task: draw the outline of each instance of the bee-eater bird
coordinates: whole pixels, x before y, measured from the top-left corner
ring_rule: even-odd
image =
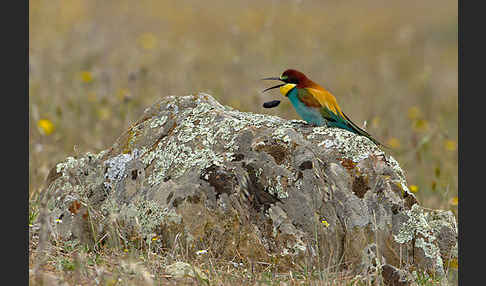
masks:
[[[366,137],[376,144],[384,146],[365,131],[352,122],[342,111],[338,104],[336,99],[331,93],[321,86],[311,80],[301,72],[293,69],[288,69],[279,77],[264,78],[263,80],[278,80],[284,83],[263,90],[263,92],[276,88],[279,88],[282,95],[288,98],[298,114],[303,120],[310,124],[318,126],[324,126],[341,128],[362,136]],[[264,103],[264,108],[269,108],[276,107],[280,102],[276,100]]]

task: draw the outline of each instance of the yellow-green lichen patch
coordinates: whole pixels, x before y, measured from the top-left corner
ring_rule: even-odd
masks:
[[[432,210],[434,211],[431,211],[426,214],[428,218],[430,226],[435,232],[439,232],[442,227],[452,228],[457,234],[457,223],[454,215],[452,211],[436,210]]]
[[[61,192],[68,195],[62,198],[65,203],[67,198],[72,195],[74,200],[84,197],[86,191],[100,183],[100,181],[97,176],[100,171],[97,167],[96,162],[105,155],[107,151],[106,150],[97,154],[93,154],[89,152],[84,155],[83,157],[76,159],[72,157],[67,157],[65,161],[61,162],[56,165],[56,173],[60,175],[53,181],[49,187],[49,191]],[[56,202],[61,200],[59,196],[55,198]]]
[[[385,153],[380,149],[366,137],[357,135],[349,131],[337,128],[319,127],[314,127],[312,133],[307,137],[310,139],[318,139],[324,135],[324,137],[330,137],[334,139],[325,138],[317,145],[336,149],[342,154],[343,158],[350,159],[357,162],[367,158],[371,155],[379,156]]]
[[[110,182],[114,183],[120,181],[125,178],[127,174],[126,174],[125,170],[127,163],[134,159],[136,154],[139,152],[133,152],[130,154],[121,154],[117,156],[111,158],[105,161],[106,170],[105,177]]]
[[[458,258],[458,248],[457,235],[458,231],[456,219],[454,215],[451,211],[437,210],[433,210],[426,213],[429,224],[432,230],[438,237],[439,241],[439,245],[443,259],[445,259],[445,262],[452,261]]]
[[[104,156],[107,152],[107,150],[104,150],[97,154],[94,154],[90,152],[87,152],[83,157],[76,159],[73,157],[67,157],[65,161],[61,162],[56,165],[56,172],[62,174],[62,176],[67,176],[68,171],[69,172],[82,170],[86,165],[88,163],[98,160]]]
[[[150,128],[157,128],[164,125],[167,121],[168,117],[166,116],[162,116],[160,117],[156,117],[151,120],[150,124]]]
[[[187,170],[192,167],[196,167],[201,169],[206,168],[213,164],[220,165],[227,157],[231,158],[231,154],[222,155],[213,151],[214,144],[217,143],[211,128],[215,127],[211,124],[215,117],[215,113],[206,114],[215,108],[207,103],[201,102],[196,108],[184,110],[183,119],[173,131],[173,136],[169,136],[162,139],[154,149],[148,154],[144,156],[143,161],[146,165],[151,164],[155,158],[154,167],[154,171],[148,179],[148,183],[153,186],[159,183],[166,177],[176,178],[180,176]]]
[[[429,228],[426,218],[421,207],[417,205],[413,205],[411,210],[406,210],[405,213],[408,217],[408,221],[404,223],[399,230],[398,234],[394,235],[395,241],[402,244],[411,241],[415,236],[416,232],[425,232],[425,237],[428,237],[430,235],[426,232]]]
[[[58,173],[62,173],[62,176],[66,176],[67,175],[67,171],[79,166],[80,165],[78,160],[73,157],[69,156],[71,157],[67,157],[65,161],[57,164],[56,167],[56,172]]]
[[[162,225],[172,223],[179,224],[182,222],[182,218],[172,209],[162,208],[157,202],[144,200],[140,200],[133,204],[136,212],[136,216],[139,222],[144,236],[148,236],[151,234],[156,232],[157,228]]]
[[[283,177],[279,175],[274,178],[268,178],[268,187],[267,189],[268,193],[277,197],[280,199],[284,199],[289,197],[288,192],[284,190],[282,182]]]
[[[404,212],[407,216],[408,220],[402,224],[398,233],[393,236],[395,241],[401,244],[409,242],[415,239],[415,247],[423,250],[425,256],[436,262],[435,269],[441,276],[444,273],[443,264],[439,248],[436,242],[437,238],[436,235],[438,232],[434,231],[433,225],[428,224],[430,219],[424,209],[417,204],[414,204],[411,209]]]
[[[271,117],[262,115],[242,113],[212,102],[211,97],[200,94],[194,97],[197,103],[197,107],[190,109],[185,109],[179,115],[182,120],[178,123],[171,136],[163,137],[151,152],[144,155],[142,160],[145,165],[153,164],[153,171],[147,179],[150,186],[154,186],[166,178],[175,178],[179,177],[191,168],[204,169],[212,165],[221,166],[224,162],[231,161],[237,148],[235,142],[240,130],[269,126],[273,127],[282,125],[283,119],[276,117]],[[170,109],[178,109],[174,106]]]
[[[118,226],[124,226],[126,227],[125,231],[129,231],[131,228],[140,234],[141,238],[145,239],[147,243],[154,243],[153,237],[163,236],[165,235],[164,230],[169,228],[174,225],[180,225],[182,222],[182,218],[172,209],[162,207],[158,202],[141,199],[140,198],[136,199],[129,204],[121,204],[115,199],[112,197],[103,202],[100,208],[101,213],[110,218],[111,221],[117,221]]]
[[[289,137],[287,128],[277,128],[272,134],[272,136],[273,138],[281,141],[287,144],[290,143],[290,137]]]

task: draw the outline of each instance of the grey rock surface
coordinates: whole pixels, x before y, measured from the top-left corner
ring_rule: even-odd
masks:
[[[128,244],[135,240],[158,245],[162,248],[184,247],[193,250],[208,249],[215,255],[222,257],[243,257],[248,260],[271,261],[278,255],[281,264],[291,267],[300,260],[312,257],[326,267],[333,266],[362,273],[370,270],[374,261],[402,269],[408,267],[443,276],[449,261],[457,258],[457,221],[451,211],[429,210],[421,207],[408,188],[403,172],[395,159],[381,150],[368,139],[338,128],[312,127],[301,121],[290,121],[274,116],[241,112],[222,105],[209,95],[201,93],[193,96],[166,97],[145,110],[143,116],[118,138],[112,147],[97,154],[88,153],[77,159],[70,157],[53,168],[48,178],[45,198],[48,203],[54,235],[64,239],[78,239],[91,245],[101,241]]]

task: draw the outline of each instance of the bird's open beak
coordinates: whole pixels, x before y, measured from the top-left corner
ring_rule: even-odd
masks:
[[[285,85],[286,84],[285,82],[282,84],[280,84],[266,89],[261,92],[263,93],[269,90],[273,89],[278,88]],[[278,77],[270,77],[268,78],[264,78],[261,80],[277,80],[282,81],[282,79]]]
[[[280,102],[279,100],[272,100],[274,101],[265,102],[263,105],[264,108],[272,108],[277,106],[281,103]],[[261,92],[263,93],[272,89],[279,88],[285,85],[286,84],[285,82],[282,84],[280,84],[266,89]],[[277,77],[267,77],[269,78],[264,78],[261,80],[274,80],[283,81],[281,78]]]
[[[277,80],[281,81],[281,78],[277,77],[267,77],[269,78],[264,78],[261,80]]]

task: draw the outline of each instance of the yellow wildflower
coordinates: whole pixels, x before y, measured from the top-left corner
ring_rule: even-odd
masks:
[[[456,196],[452,198],[449,200],[449,203],[453,206],[457,206],[458,204],[458,197]]]
[[[87,83],[92,82],[93,78],[92,73],[88,71],[82,71],[80,74],[81,81],[85,83]]]
[[[42,134],[46,135],[50,135],[54,130],[54,124],[48,119],[40,119],[37,123],[39,130]]]
[[[451,151],[452,152],[456,150],[457,148],[457,144],[455,140],[445,140],[444,143],[444,147],[447,151]]]
[[[126,253],[128,252],[128,249],[124,248],[126,249],[122,250]]]
[[[154,236],[152,239],[152,241],[157,241],[158,240],[158,236]]]
[[[410,108],[409,107],[408,114],[409,119],[413,120],[417,119],[421,116],[421,112],[419,108],[416,106],[414,106]]]
[[[452,259],[449,262],[449,266],[454,269],[458,269],[458,259],[456,258]]]
[[[329,227],[329,223],[325,220],[322,220],[321,222],[325,227]]]
[[[414,121],[412,125],[414,131],[419,132],[423,132],[427,130],[428,128],[428,121],[424,119],[418,119]]]
[[[399,140],[395,137],[391,137],[387,142],[387,145],[391,147],[392,148],[399,148],[401,144]]]
[[[144,33],[139,37],[138,42],[141,47],[146,50],[152,50],[156,47],[157,43],[157,38],[154,34],[150,33]]]
[[[417,193],[419,191],[419,187],[416,185],[411,185],[410,184],[409,189],[412,193]]]

